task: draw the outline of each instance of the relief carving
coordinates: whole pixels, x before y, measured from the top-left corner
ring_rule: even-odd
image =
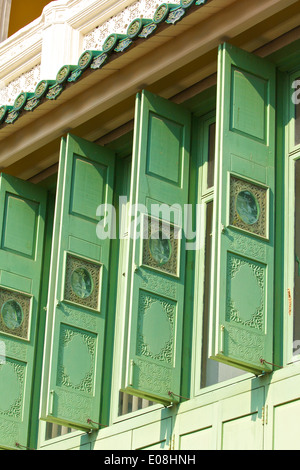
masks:
[[[174,327],[176,308],[176,304],[172,302],[146,292],[141,292],[139,302],[138,324],[137,335],[137,355],[146,357],[155,360],[169,364],[173,364],[174,348]],[[158,329],[155,340],[155,342],[151,336],[149,340],[149,330],[155,328],[155,325]],[[151,309],[155,304],[155,307],[152,311]],[[149,317],[145,318],[146,314]]]
[[[75,329],[63,326],[61,330],[59,351],[58,372],[57,374],[58,378],[58,385],[66,387],[75,390],[91,394],[93,393],[94,379],[94,369],[96,346],[96,337]],[[86,346],[85,353],[89,355],[89,366],[89,370],[84,371],[84,370],[79,371],[81,376],[81,379],[75,383],[71,373],[69,373],[68,368],[65,362],[68,348],[72,347],[72,343],[76,337],[79,344]],[[74,350],[69,351],[70,358],[72,355]]]
[[[226,311],[226,322],[234,322],[263,332],[264,326],[265,296],[265,268],[264,266],[241,257],[229,253],[227,267],[227,288]],[[253,297],[252,302],[243,301],[243,291],[239,288],[239,284],[235,287],[234,281],[241,272],[242,268],[247,282],[242,287],[249,290],[249,295]]]

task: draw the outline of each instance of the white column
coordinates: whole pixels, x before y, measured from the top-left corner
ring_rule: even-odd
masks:
[[[10,16],[11,6],[12,0],[0,0],[0,42],[5,41],[3,40],[7,39],[8,33]]]
[[[44,24],[42,36],[41,76],[45,79],[55,79],[58,71],[63,65],[77,65],[80,53],[80,33],[67,23],[68,13],[67,0],[58,0],[57,2],[52,2],[44,8],[43,14],[44,18]]]

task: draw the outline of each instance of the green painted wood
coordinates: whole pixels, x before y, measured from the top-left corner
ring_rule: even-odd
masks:
[[[115,160],[113,152],[79,138],[69,135],[66,142],[62,144],[62,156],[59,169],[51,269],[48,303],[48,314],[45,356],[45,372],[41,413],[41,419],[75,428],[84,429],[97,428],[99,422],[101,398],[104,342],[107,311],[107,297],[110,250],[110,241],[108,237],[99,238],[99,225],[105,214],[104,209],[99,211],[98,207],[107,208],[112,204]]]
[[[43,264],[41,292],[40,296],[41,314],[38,319],[38,334],[36,344],[36,350],[35,355],[36,359],[35,372],[35,376],[32,397],[32,406],[30,432],[29,448],[37,448],[38,444],[38,437],[40,421],[39,420],[39,413],[41,390],[41,381],[43,365],[43,359],[44,339],[46,319],[46,309],[48,293],[51,252],[53,226],[53,222],[55,202],[55,190],[56,186],[55,181],[56,179],[54,174],[54,178],[51,176],[47,182],[49,186],[44,182],[43,186],[47,191],[47,214],[45,224],[45,237],[43,259]]]
[[[211,303],[213,325],[210,349],[212,358],[255,373],[272,370],[273,354],[273,335],[274,237],[274,204],[275,130],[275,69],[274,65],[225,43],[220,48],[218,90],[217,125],[217,152],[220,154],[216,171],[216,203],[214,229],[214,284]]]
[[[289,374],[286,374],[283,380],[279,380],[272,384],[268,389],[267,398],[265,406],[265,421],[268,426],[265,426],[264,447],[265,450],[293,450],[295,451],[300,449],[300,443],[297,437],[297,424],[300,411],[299,389],[300,379],[299,373],[294,374],[290,372]],[[287,372],[288,368],[286,368],[285,373]]]
[[[1,235],[0,258],[0,339],[1,349],[4,354],[0,363],[0,448],[16,449],[16,443],[25,447],[29,445],[29,431],[31,424],[31,416],[32,398],[36,351],[37,326],[40,314],[40,291],[43,260],[44,234],[47,193],[44,189],[2,173],[0,181],[0,213]]]
[[[179,215],[184,213],[184,204],[188,204],[191,113],[179,106],[144,91],[141,97],[141,106],[135,130],[134,178],[133,185],[137,187],[133,199],[135,206],[134,219],[129,230],[133,245],[133,256],[134,264],[131,275],[130,310],[130,322],[128,347],[126,392],[152,400],[162,402],[178,401],[180,389],[182,350],[182,336],[184,305],[185,252],[184,233],[175,240],[176,232],[180,226]],[[149,218],[150,214],[155,222],[162,221],[161,230],[164,234],[159,233],[159,226],[155,225],[151,236],[152,227]],[[163,203],[169,211],[159,212]],[[167,227],[170,223],[170,234],[168,238]],[[160,241],[152,240],[156,235]],[[169,239],[163,240],[163,235]]]

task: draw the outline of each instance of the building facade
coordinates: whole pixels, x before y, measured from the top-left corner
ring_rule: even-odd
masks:
[[[11,450],[282,450],[300,449],[297,424],[300,413],[300,290],[299,200],[300,165],[300,0],[181,0],[159,4],[153,0],[65,0],[33,2],[29,18],[22,1],[0,1],[0,168],[0,448]]]

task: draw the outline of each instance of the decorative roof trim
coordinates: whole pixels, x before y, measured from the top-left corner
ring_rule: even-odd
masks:
[[[130,23],[127,30],[127,34],[110,34],[105,40],[101,50],[94,51],[90,50],[85,51],[80,57],[77,65],[66,65],[60,68],[58,72],[55,80],[42,80],[37,85],[34,93],[23,92],[18,95],[13,106],[4,105],[0,106],[0,129],[6,125],[14,124],[21,115],[27,112],[32,111],[47,100],[56,100],[68,85],[77,82],[87,70],[96,70],[100,69],[108,62],[112,55],[122,53],[130,48],[134,42],[139,39],[146,39],[159,29],[162,24],[173,25],[182,19],[186,14],[188,9],[193,6],[202,6],[209,0],[180,0],[180,4],[176,4],[162,3],[156,10],[152,19],[137,18]]]

